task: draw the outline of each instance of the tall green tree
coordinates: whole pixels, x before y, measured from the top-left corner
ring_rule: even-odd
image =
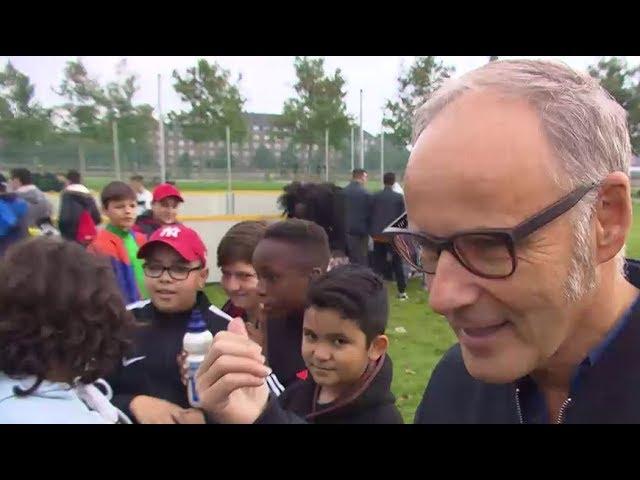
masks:
[[[7,142],[32,145],[36,142],[41,142],[51,134],[50,110],[45,109],[34,99],[35,89],[29,77],[15,68],[11,62],[7,62],[4,69],[0,70],[0,134]]]
[[[153,117],[153,107],[147,104],[134,105],[134,98],[139,88],[137,74],[128,71],[126,60],[122,60],[116,66],[117,79],[102,85],[90,75],[82,60],[67,62],[63,74],[63,78],[56,92],[68,101],[57,110],[61,113],[61,125],[68,134],[76,134],[77,139],[84,143],[91,141],[110,146],[112,139],[112,122],[117,120],[118,136],[124,169],[130,169],[132,163],[136,166],[142,163],[150,163],[154,155],[150,135],[157,127],[157,122]]]
[[[173,71],[174,87],[181,100],[189,105],[189,110],[169,113],[169,120],[181,126],[185,137],[196,142],[223,140],[226,138],[226,127],[229,126],[232,141],[242,143],[247,135],[247,126],[243,114],[243,106],[246,100],[240,93],[240,87],[241,75],[236,82],[232,82],[230,72],[222,68],[216,63],[210,63],[204,59],[200,59],[195,66],[187,69],[185,73]]]
[[[329,128],[329,142],[332,147],[339,149],[348,137],[353,119],[348,115],[344,99],[346,95],[346,83],[339,68],[332,74],[325,73],[324,58],[312,59],[305,57],[296,57],[294,64],[297,80],[294,86],[295,95],[285,101],[283,108],[283,116],[277,121],[278,126],[291,130],[286,135],[290,137],[293,144],[300,145],[306,148],[308,160],[312,157],[313,145],[324,145],[325,129]],[[279,133],[281,137],[286,134]]]
[[[388,138],[397,145],[403,147],[409,145],[411,141],[413,117],[417,108],[424,103],[429,94],[441,86],[443,82],[455,72],[455,67],[446,65],[432,56],[416,57],[414,62],[406,72],[402,72],[397,79],[398,83],[398,99],[394,101],[388,100],[385,105],[383,125],[389,131]]]
[[[628,113],[628,123],[631,139],[632,146],[636,154],[640,153],[640,66],[630,67],[625,59],[614,57],[602,58],[597,65],[588,67],[589,74],[596,79]]]
[[[126,60],[121,61],[116,67],[118,79],[103,86],[95,79],[91,77],[82,61],[68,61],[59,88],[55,92],[69,100],[62,108],[67,112],[65,125],[69,130],[78,132],[86,137],[105,141],[111,139],[111,122],[117,119],[119,139],[124,142],[133,140],[138,143],[146,143],[149,135],[156,127],[157,123],[152,115],[154,108],[147,104],[134,105],[133,100],[139,88],[137,75],[127,71]]]

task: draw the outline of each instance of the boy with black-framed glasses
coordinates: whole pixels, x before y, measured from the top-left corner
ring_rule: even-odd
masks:
[[[137,254],[144,262],[145,284],[151,300],[137,302],[128,306],[140,324],[134,333],[134,340],[131,350],[123,359],[119,369],[109,381],[114,391],[113,403],[138,423],[204,423],[204,415],[198,410],[189,407],[186,389],[181,380],[181,372],[176,359],[182,348],[182,341],[193,310],[198,309],[212,334],[225,329],[228,323],[227,316],[211,303],[203,291],[208,275],[206,249],[198,234],[193,230],[183,225],[170,225],[156,230]]]

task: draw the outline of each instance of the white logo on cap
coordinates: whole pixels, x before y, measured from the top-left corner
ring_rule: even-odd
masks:
[[[179,235],[181,231],[180,228],[176,227],[166,227],[161,231],[160,236],[163,237],[169,237],[178,238]]]

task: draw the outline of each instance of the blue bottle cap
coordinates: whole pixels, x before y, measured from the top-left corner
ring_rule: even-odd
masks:
[[[192,313],[186,330],[190,333],[200,333],[206,331],[207,327],[203,319],[201,311],[198,309],[194,309]]]

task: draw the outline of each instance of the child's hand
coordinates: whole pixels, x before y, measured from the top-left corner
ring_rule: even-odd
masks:
[[[139,424],[177,424],[176,417],[183,409],[179,406],[167,401],[153,397],[141,395],[134,397],[130,404],[130,409]]]
[[[204,414],[201,410],[193,408],[187,408],[189,409],[184,409],[174,415],[174,418],[178,424],[206,424]]]
[[[248,338],[248,334],[242,318],[235,318],[229,324],[228,331],[219,332],[214,338],[212,345],[196,375],[196,386],[200,400],[201,407],[217,421],[221,423],[254,423],[267,405],[269,391],[264,378],[271,373],[271,369],[264,365],[265,359],[261,352],[261,347]]]

